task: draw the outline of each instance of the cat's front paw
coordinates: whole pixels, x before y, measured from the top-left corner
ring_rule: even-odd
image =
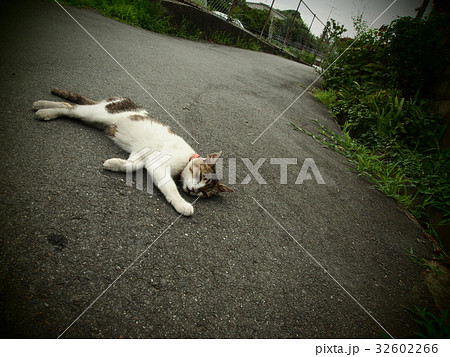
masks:
[[[183,202],[179,202],[176,204],[174,204],[174,208],[181,214],[185,216],[189,216],[193,215],[194,211],[194,207],[192,205],[185,201],[181,201]]]

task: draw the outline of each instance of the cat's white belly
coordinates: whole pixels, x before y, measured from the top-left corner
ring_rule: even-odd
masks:
[[[162,124],[156,121],[149,120],[141,120],[131,121],[128,116],[116,121],[114,135],[112,138],[116,143],[126,151],[130,153],[136,153],[148,149],[175,157],[185,156],[185,159],[189,159],[195,151],[180,137],[174,134],[169,127]]]

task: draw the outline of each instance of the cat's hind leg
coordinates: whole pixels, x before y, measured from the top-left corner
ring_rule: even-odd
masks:
[[[49,101],[44,100],[40,100],[33,103],[33,109],[37,111],[36,115],[39,119],[44,121],[54,119],[60,116],[63,116],[68,114],[70,110],[74,108],[71,104],[63,102]]]
[[[71,104],[63,102],[49,101],[44,100],[40,100],[33,103],[33,109],[37,111],[36,115],[39,119],[44,121],[54,119],[60,116],[66,115],[73,107]]]
[[[120,116],[112,115],[104,110],[104,104],[88,105],[73,105],[63,102],[39,101],[33,104],[33,108],[37,109],[36,114],[38,119],[45,121],[51,120],[60,117],[66,117],[78,119],[88,124],[90,124],[99,128],[105,128],[116,123]]]
[[[41,120],[46,121],[58,118],[58,117],[63,116],[58,108],[50,108],[48,109],[41,109],[36,112],[36,114],[37,118]]]
[[[44,109],[57,108],[72,108],[73,106],[71,104],[63,102],[51,101],[44,100],[40,100],[33,103],[33,109],[36,110]]]

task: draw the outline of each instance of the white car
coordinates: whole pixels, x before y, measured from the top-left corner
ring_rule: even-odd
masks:
[[[240,20],[233,18],[231,18],[232,23],[243,29],[244,29],[244,27]],[[213,13],[222,18],[226,20],[228,20],[228,15],[224,13],[217,11],[213,11]]]

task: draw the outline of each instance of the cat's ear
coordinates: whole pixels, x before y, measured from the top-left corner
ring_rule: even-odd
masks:
[[[222,151],[217,152],[219,153],[213,153],[207,156],[207,157],[204,162],[209,165],[212,166],[214,166],[222,154]]]
[[[221,192],[233,192],[235,191],[231,188],[222,183],[219,183],[218,186],[218,191]]]
[[[220,151],[216,153],[213,153],[207,156],[207,158],[218,158],[222,155],[222,151]]]

